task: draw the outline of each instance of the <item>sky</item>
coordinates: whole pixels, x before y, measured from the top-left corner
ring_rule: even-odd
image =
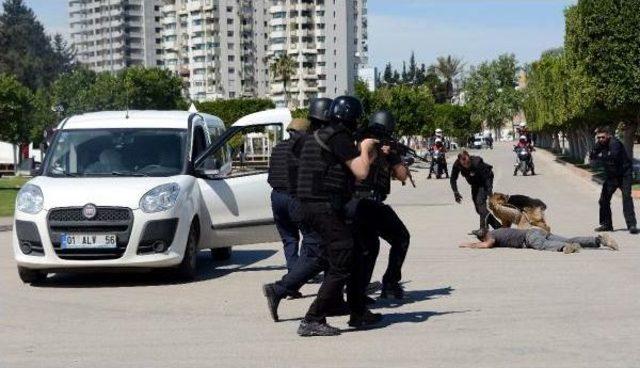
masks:
[[[563,10],[577,0],[368,0],[369,36],[370,64],[382,69],[388,61],[399,67],[403,60],[408,60],[411,51],[415,52],[417,61],[428,65],[434,62],[438,56],[450,54],[462,58],[466,65],[474,65],[486,60],[490,60],[503,53],[514,53],[520,62],[529,62],[538,58],[543,51],[563,45],[564,23]],[[68,0],[25,0],[49,32],[68,35]]]

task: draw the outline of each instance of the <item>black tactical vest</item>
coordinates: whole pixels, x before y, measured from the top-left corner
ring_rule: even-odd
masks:
[[[290,187],[289,177],[288,162],[291,150],[291,140],[289,139],[278,144],[273,148],[270,159],[268,176],[267,180],[271,187],[275,190],[283,192],[288,192]]]
[[[384,201],[390,192],[391,174],[390,166],[386,158],[379,155],[371,166],[368,177],[363,181],[356,184],[355,190],[358,197],[365,197],[379,201]]]
[[[351,197],[353,186],[353,177],[350,171],[329,149],[326,143],[335,135],[347,131],[342,125],[323,127],[306,137],[301,153],[298,177],[297,197],[304,201],[327,202],[346,201]]]

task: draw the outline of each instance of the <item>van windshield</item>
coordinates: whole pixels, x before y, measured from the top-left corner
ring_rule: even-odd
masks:
[[[48,153],[50,157],[44,170],[45,175],[52,176],[66,176],[70,177],[81,176],[170,176],[177,175],[183,172],[186,157],[187,131],[178,129],[96,129],[86,130],[64,130],[59,132]]]

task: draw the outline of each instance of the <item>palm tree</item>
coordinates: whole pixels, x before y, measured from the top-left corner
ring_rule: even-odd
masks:
[[[446,88],[446,96],[448,101],[452,100],[454,93],[454,82],[456,79],[462,72],[464,68],[464,64],[461,59],[449,55],[446,57],[438,57],[436,64],[432,65],[430,69],[438,75],[445,84]]]
[[[285,105],[289,106],[288,105],[288,95],[287,86],[292,77],[296,72],[297,66],[297,62],[290,56],[285,54],[279,57],[271,64],[270,69],[273,79],[282,79],[285,99]]]

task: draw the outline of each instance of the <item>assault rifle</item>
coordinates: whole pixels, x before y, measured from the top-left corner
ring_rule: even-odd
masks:
[[[389,146],[393,152],[403,157],[411,157],[416,160],[423,161],[421,162],[430,163],[427,159],[417,154],[415,150],[401,143],[387,132],[381,129],[367,127],[358,130],[355,135],[356,140],[359,141],[369,138],[375,139],[379,141],[379,147],[385,146]]]

